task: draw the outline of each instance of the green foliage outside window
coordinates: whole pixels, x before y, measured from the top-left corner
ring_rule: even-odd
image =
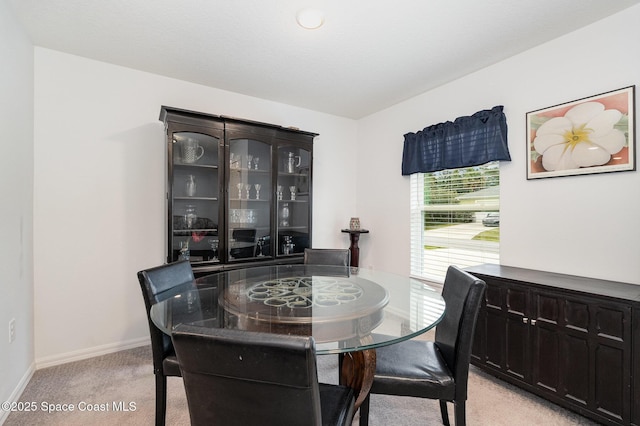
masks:
[[[424,209],[424,220],[425,230],[447,224],[471,223],[475,220],[475,212],[460,207],[461,203],[460,195],[472,194],[487,188],[499,185],[499,169],[494,165],[485,165],[459,169],[447,170],[424,174],[424,206],[448,205],[452,208],[446,210],[440,209]]]

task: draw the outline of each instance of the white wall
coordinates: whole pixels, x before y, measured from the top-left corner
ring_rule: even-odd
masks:
[[[0,401],[12,400],[26,383],[34,368],[33,331],[33,232],[32,225],[33,193],[33,49],[30,40],[18,25],[11,9],[5,1],[0,1],[0,55],[3,59],[0,68],[0,128],[2,132],[0,140],[0,192],[1,199],[0,220]],[[15,340],[9,344],[8,323],[15,318]],[[0,424],[6,414],[0,411]]]
[[[526,164],[525,114],[529,111],[640,83],[640,59],[637,43],[640,38],[640,5],[623,12],[373,115],[358,121],[359,151],[370,153],[359,165],[357,184],[357,211],[362,221],[371,231],[368,241],[361,243],[361,267],[370,265],[385,270],[406,273],[409,269],[409,178],[401,176],[403,134],[434,124],[502,104],[507,117],[509,144],[512,160],[501,164],[501,264],[640,284],[640,220],[640,175],[638,171],[526,181]]]
[[[315,141],[313,227],[313,245],[320,247],[347,247],[347,237],[339,232],[355,212],[355,199],[351,191],[345,191],[345,183],[356,180],[350,164],[355,155],[356,135],[355,121],[227,92],[40,48],[35,48],[35,204],[34,221],[35,243],[35,354],[38,367],[136,344],[149,337],[136,271],[164,263],[165,151],[163,124],[158,120],[161,104],[215,114],[221,114],[293,127],[321,134]]]

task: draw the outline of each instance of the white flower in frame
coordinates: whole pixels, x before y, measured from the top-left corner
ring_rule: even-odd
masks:
[[[617,153],[626,145],[626,138],[624,133],[614,128],[624,114],[614,108],[606,110],[604,105],[599,102],[586,102],[575,106],[566,112],[564,116],[550,119],[538,128],[533,143],[534,148],[542,157],[542,166],[548,171],[566,170],[603,165],[610,161],[612,155]]]

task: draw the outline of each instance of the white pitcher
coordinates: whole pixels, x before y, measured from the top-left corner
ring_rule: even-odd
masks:
[[[201,158],[204,154],[204,148],[199,144],[197,139],[190,138],[186,138],[182,143],[182,162],[189,164],[194,163]]]

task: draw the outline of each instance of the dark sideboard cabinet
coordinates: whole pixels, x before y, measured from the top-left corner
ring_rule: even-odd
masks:
[[[495,265],[481,265],[465,269],[487,283],[487,289],[476,327],[472,355],[472,364],[493,375],[603,424],[640,425],[640,286],[631,284]]]
[[[304,249],[311,246],[312,182],[313,139],[318,134],[280,126],[162,106],[159,119],[164,123],[167,146],[167,263],[189,258],[196,275],[253,264],[302,263]]]

